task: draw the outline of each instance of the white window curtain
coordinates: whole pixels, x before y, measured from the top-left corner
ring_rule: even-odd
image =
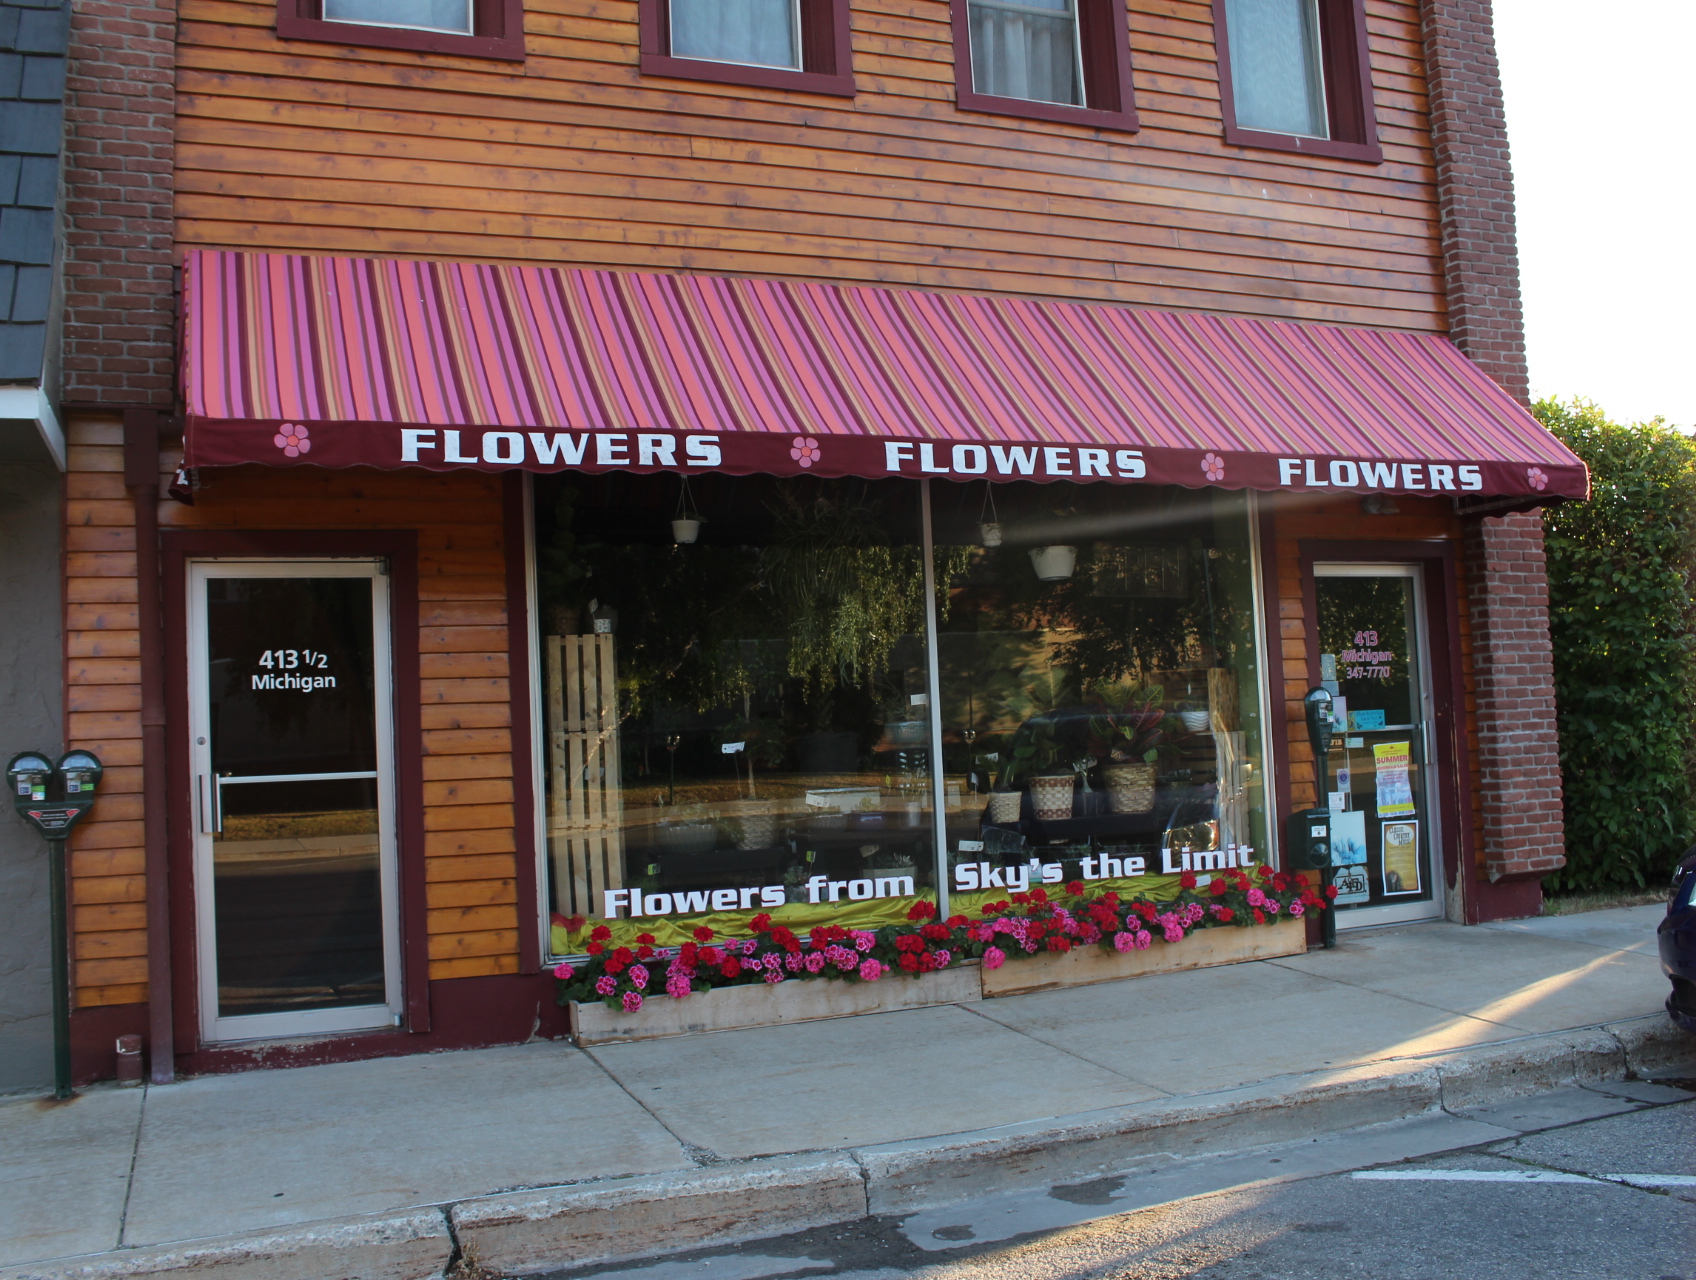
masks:
[[[670,0],[671,56],[738,64],[801,69],[799,17],[795,0]]]
[[[970,0],[968,8],[974,90],[980,94],[1073,105],[1084,105],[1076,0],[1031,0],[1027,3],[1011,3],[1006,0]]]
[[[1320,138],[1329,137],[1320,52],[1317,0],[1225,0],[1236,124],[1243,128]]]
[[[469,34],[473,33],[471,0],[323,0],[324,20]]]

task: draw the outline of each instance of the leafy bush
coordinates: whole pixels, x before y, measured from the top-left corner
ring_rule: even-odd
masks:
[[[1593,495],[1590,501],[1544,510],[1556,694],[1565,802],[1567,866],[1545,882],[1555,892],[1628,888],[1661,881],[1696,833],[1696,790],[1691,783],[1696,747],[1691,695],[1696,692],[1696,444],[1659,420],[1628,426],[1612,422],[1592,403],[1543,400],[1532,407],[1538,418],[1591,468]]]

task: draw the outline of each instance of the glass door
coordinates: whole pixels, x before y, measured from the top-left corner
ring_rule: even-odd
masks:
[[[1321,805],[1331,808],[1339,928],[1365,927],[1442,915],[1441,878],[1433,872],[1433,850],[1437,848],[1435,778],[1429,766],[1433,728],[1424,618],[1420,598],[1421,568],[1413,564],[1315,564],[1320,681],[1334,696],[1335,732]]]
[[[401,1005],[393,803],[387,579],[379,561],[201,562],[191,564],[190,675],[199,968],[203,1034],[214,1041],[322,1033],[397,1024]]]

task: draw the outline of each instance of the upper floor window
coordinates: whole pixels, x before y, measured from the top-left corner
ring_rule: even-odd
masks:
[[[638,0],[641,35],[641,70],[643,74],[850,96],[854,94],[848,22],[848,0]]]
[[[1383,158],[1376,138],[1363,0],[1214,0],[1215,27],[1220,67],[1220,94],[1226,142],[1377,162]]]
[[[1075,0],[968,0],[971,53],[974,88],[980,94],[1072,105],[1085,105],[1079,34]]]
[[[954,23],[957,105],[960,109],[1057,121],[1102,128],[1136,130],[1137,122],[1133,104],[1127,27],[1124,0],[951,0]]]
[[[737,64],[802,70],[800,11],[796,0],[669,0],[672,57]]]
[[[474,34],[471,0],[323,0],[322,17],[326,21],[422,30]]]
[[[1318,0],[1226,0],[1226,12],[1235,52],[1231,67],[1237,124],[1243,128],[1319,138],[1329,137],[1320,54]]]
[[[523,0],[278,0],[277,34],[284,39],[303,39],[347,45],[403,49],[421,52],[520,61],[525,57],[523,34]]]

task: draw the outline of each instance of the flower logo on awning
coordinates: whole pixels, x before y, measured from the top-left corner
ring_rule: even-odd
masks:
[[[1547,487],[1549,477],[1541,468],[1533,466],[1527,469],[1528,481],[1533,489],[1541,491]]]
[[[274,445],[282,450],[287,457],[293,458],[309,452],[311,447],[308,429],[305,425],[281,424],[278,432],[274,437]]]
[[[1224,478],[1225,472],[1224,459],[1209,451],[1203,458],[1201,465],[1205,478],[1210,482],[1219,482]]]
[[[803,468],[809,468],[822,457],[818,440],[810,437],[794,437],[790,457]]]

